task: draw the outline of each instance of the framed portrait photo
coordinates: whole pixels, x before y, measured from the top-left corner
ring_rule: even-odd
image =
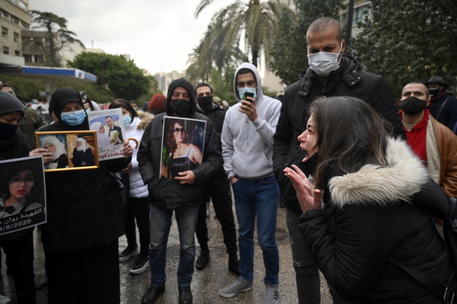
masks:
[[[45,185],[44,166],[42,156],[36,156],[34,157],[27,157],[0,161],[0,192],[0,235],[9,233],[25,229],[45,223],[47,222],[46,202]]]
[[[196,169],[202,163],[206,134],[206,121],[179,117],[165,116],[164,119],[162,135],[162,146],[161,163],[160,178],[174,178],[179,176],[179,172]]]
[[[96,131],[82,130],[76,131],[66,131],[44,132],[36,132],[36,138],[37,148],[44,148],[53,153],[51,162],[43,164],[46,172],[56,171],[75,170],[94,169],[99,167],[98,153]]]
[[[125,127],[121,108],[112,109],[99,111],[92,111],[88,112],[90,130],[97,132],[98,156],[100,161],[111,159],[124,157],[123,152],[123,141],[125,138]]]

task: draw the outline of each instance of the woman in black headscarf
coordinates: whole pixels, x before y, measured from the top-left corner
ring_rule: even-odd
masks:
[[[118,248],[118,237],[124,233],[121,212],[122,195],[111,177],[110,171],[115,173],[126,167],[129,162],[133,149],[126,141],[124,145],[124,158],[100,162],[98,169],[63,171],[46,173],[48,216],[48,221],[43,227],[42,236],[45,253],[48,278],[48,287],[49,303],[120,303]],[[71,88],[60,88],[53,93],[50,103],[50,111],[54,112],[59,121],[42,129],[44,131],[89,130],[88,119],[79,93]],[[45,149],[37,149],[44,158],[45,163],[51,160],[52,154]]]

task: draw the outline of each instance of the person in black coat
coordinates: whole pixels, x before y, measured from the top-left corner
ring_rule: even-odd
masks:
[[[390,137],[385,129],[386,122],[368,105],[362,100],[350,97],[323,97],[312,103],[307,128],[298,138],[300,145],[308,154],[302,161],[306,161],[318,152],[318,165],[312,176],[313,184],[296,165],[285,169],[285,176],[291,180],[303,213],[300,218],[300,230],[329,286],[334,303],[369,303],[440,304],[442,300],[423,286],[395,263],[412,268],[443,285],[455,289],[457,282],[449,254],[432,220],[433,216],[444,218],[449,214],[449,204],[444,193],[430,177],[422,162],[403,140]]]
[[[8,263],[8,267],[12,274],[15,284],[17,299],[17,303],[21,304],[36,303],[36,293],[34,277],[34,257],[33,228],[29,228],[0,236],[0,246],[6,254]],[[24,115],[24,106],[16,97],[11,94],[4,92],[0,92],[0,160],[7,160],[16,158],[27,157],[32,148],[21,132],[18,128],[20,121]],[[1,173],[5,176],[5,172]]]
[[[180,256],[177,275],[179,294],[179,303],[192,303],[192,294],[190,286],[194,270],[195,248],[194,234],[199,206],[202,199],[204,182],[210,179],[221,166],[222,160],[217,135],[211,122],[206,116],[196,112],[196,103],[193,85],[183,78],[174,81],[169,85],[166,103],[166,113],[156,115],[147,128],[142,138],[137,157],[141,174],[144,182],[148,185],[151,216],[150,222],[151,228],[151,239],[149,252],[151,276],[151,286],[143,296],[141,304],[155,303],[164,292],[166,279],[165,275],[167,240],[173,213],[175,213],[180,235]],[[206,120],[205,140],[202,163],[196,169],[179,172],[179,176],[172,178],[160,177],[162,149],[163,125],[165,116]]]
[[[122,195],[111,173],[119,171],[128,165],[133,149],[126,141],[123,150],[125,158],[111,160],[100,162],[98,169],[77,170],[53,172],[46,172],[46,188],[48,211],[48,221],[43,227],[42,234],[43,246],[45,251],[48,280],[48,303],[120,303],[120,281],[118,255],[118,238],[124,233],[122,217]],[[71,88],[60,88],[53,93],[50,103],[50,111],[56,114],[58,121],[42,129],[42,131],[64,131],[89,130],[88,119],[79,93]],[[38,148],[30,155],[43,155],[45,165],[52,160],[52,153],[46,149]]]
[[[280,186],[283,201],[286,208],[287,225],[291,239],[292,253],[297,285],[298,303],[320,304],[320,286],[318,269],[298,230],[298,220],[301,213],[300,207],[290,182],[283,174],[283,169],[293,164],[297,164],[305,155],[299,146],[297,138],[307,126],[309,104],[320,96],[352,96],[363,100],[390,123],[396,135],[404,135],[404,131],[395,106],[392,91],[386,81],[382,76],[363,71],[358,63],[353,58],[343,55],[346,47],[346,42],[342,37],[340,25],[336,20],[326,17],[321,17],[312,22],[307,31],[308,59],[310,67],[302,72],[298,81],[288,87],[284,95],[284,100],[274,139],[274,146],[273,165],[276,178]],[[316,166],[316,156],[303,164],[303,169],[306,175],[312,174]]]

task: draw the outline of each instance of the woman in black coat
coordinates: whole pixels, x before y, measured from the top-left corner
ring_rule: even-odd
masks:
[[[8,267],[12,274],[15,284],[18,303],[36,303],[36,297],[33,262],[34,262],[33,228],[29,228],[0,236],[0,246],[6,254],[8,262]],[[7,160],[17,158],[27,157],[32,148],[22,134],[18,127],[19,122],[24,115],[24,108],[22,103],[14,96],[6,92],[0,92],[0,160]],[[5,172],[1,173],[5,178]],[[2,209],[7,206],[1,205]]]
[[[285,169],[286,176],[291,179],[303,212],[300,218],[300,229],[327,281],[335,303],[444,303],[441,299],[429,291],[411,276],[393,264],[392,260],[416,270],[446,286],[457,287],[455,276],[448,252],[432,221],[432,215],[423,210],[426,205],[435,216],[445,217],[450,207],[443,192],[428,176],[427,171],[405,142],[388,136],[382,119],[371,107],[361,100],[350,97],[320,98],[311,105],[307,129],[298,138],[302,148],[308,152],[304,162],[318,152],[318,165],[311,179],[315,182],[314,186],[297,166]]]
[[[111,172],[119,171],[128,165],[133,150],[129,144],[124,143],[124,158],[100,162],[99,169],[94,169],[52,172],[46,173],[46,182],[48,213],[48,221],[43,227],[42,236],[45,253],[48,278],[48,287],[49,303],[120,303],[118,248],[118,237],[124,233],[121,212],[121,207],[122,196],[111,176]],[[60,88],[53,93],[50,103],[50,111],[54,112],[59,121],[42,129],[44,131],[89,130],[88,121],[80,95],[77,91],[71,88]],[[52,159],[52,154],[46,149],[37,149],[39,154],[44,156],[45,164]]]

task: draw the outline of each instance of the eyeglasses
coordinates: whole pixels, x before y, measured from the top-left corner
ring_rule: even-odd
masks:
[[[32,176],[27,176],[23,179],[19,177],[15,176],[16,177],[12,177],[10,181],[10,185],[17,186],[22,182],[26,185],[29,186],[33,184],[34,184],[34,177]]]
[[[249,80],[251,81],[243,82],[237,82],[237,87],[241,88],[247,86],[245,85],[250,86],[256,85],[254,84],[256,83],[255,80]]]
[[[180,133],[178,132],[184,133],[185,132],[184,128],[175,128],[173,129],[174,133]]]

